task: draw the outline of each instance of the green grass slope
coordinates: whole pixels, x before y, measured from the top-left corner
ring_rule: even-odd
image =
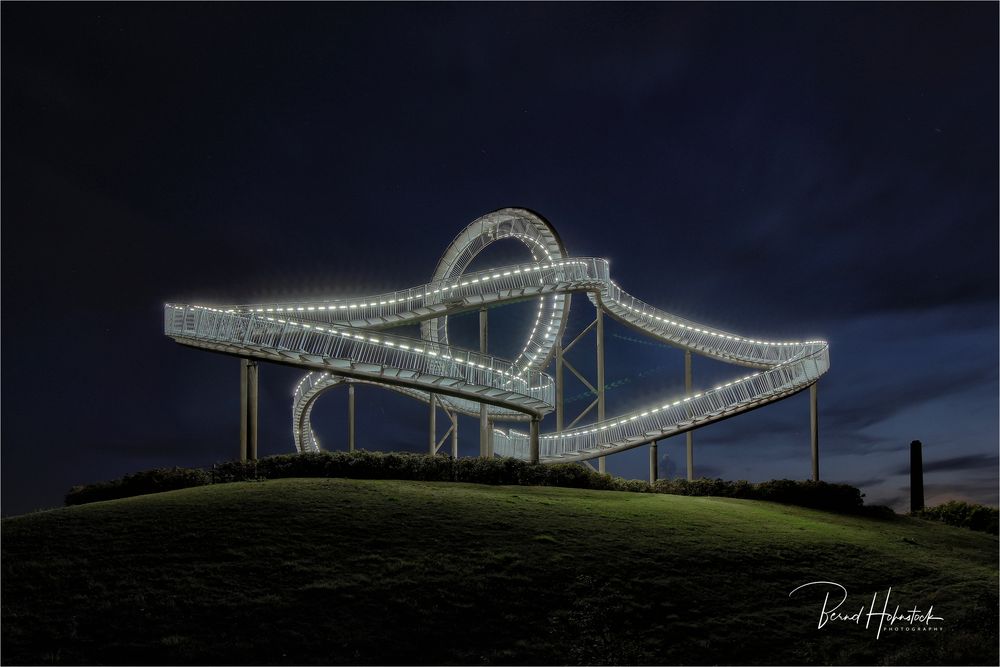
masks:
[[[533,487],[506,487],[385,480],[295,479],[203,487],[31,514],[2,521],[2,659],[5,664],[91,663],[554,664],[952,663],[997,665],[997,537],[913,519],[873,520],[754,501]],[[848,588],[852,613],[892,586],[892,604],[933,606],[942,631],[882,633],[843,621],[816,628],[823,596],[819,591],[789,598],[792,588],[816,580],[835,580]]]

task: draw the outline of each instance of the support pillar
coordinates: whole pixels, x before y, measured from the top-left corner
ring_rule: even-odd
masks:
[[[650,444],[649,457],[649,483],[654,484],[658,478],[658,446],[656,440]]]
[[[563,428],[564,418],[564,407],[563,402],[564,398],[563,383],[563,354],[562,341],[556,342],[555,351],[556,362],[555,373],[555,403],[556,425],[556,432],[561,433]]]
[[[258,436],[258,366],[256,361],[241,357],[241,414],[240,437],[240,461],[257,460]]]
[[[693,440],[693,434],[691,430],[686,433],[686,452],[687,478],[689,481],[694,479],[694,463]],[[692,367],[692,356],[690,350],[685,350],[685,394],[690,395],[693,390]]]
[[[436,454],[436,423],[437,397],[435,393],[431,392],[429,395],[429,406],[430,410],[429,415],[429,454],[432,456]]]
[[[537,417],[533,417],[530,422],[529,437],[529,459],[531,463],[538,463],[540,458],[539,437],[539,420]]]
[[[820,477],[819,468],[819,443],[818,430],[819,426],[818,419],[818,382],[810,385],[810,425],[812,470],[812,481],[819,481]]]
[[[458,458],[458,412],[453,412],[452,417],[452,425],[451,448],[451,455],[454,460]]]
[[[355,388],[353,383],[349,383],[348,388],[348,449],[351,453],[356,450],[355,435]]]
[[[247,462],[249,429],[248,418],[248,368],[249,360],[241,357],[240,362],[240,442],[239,457],[241,462]]]
[[[922,462],[922,444],[920,440],[911,441],[910,450],[911,504],[911,513],[918,512],[924,508],[924,496]]]
[[[490,437],[487,412],[487,404],[481,402],[480,407],[480,457],[490,457]],[[486,307],[479,310],[479,323],[480,353],[486,354],[488,347],[488,316]]]
[[[599,305],[596,309],[596,338],[597,360],[597,403],[598,414],[597,418],[599,422],[605,420],[605,378],[604,355],[604,334],[603,311]],[[606,456],[601,456],[598,460],[598,469],[600,473],[606,473]]]

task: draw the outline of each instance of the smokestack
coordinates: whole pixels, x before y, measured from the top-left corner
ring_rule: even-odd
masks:
[[[924,509],[924,496],[922,462],[922,444],[920,440],[911,441],[910,450],[911,504],[911,512],[916,512]]]

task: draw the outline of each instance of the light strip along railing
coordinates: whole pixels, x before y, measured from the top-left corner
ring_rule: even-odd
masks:
[[[297,451],[319,451],[318,441],[311,426],[311,412],[316,403],[316,399],[324,392],[340,384],[343,378],[326,371],[314,371],[309,373],[297,384],[293,394],[293,437]],[[438,400],[442,408],[447,408],[469,416],[479,417],[479,405],[477,401],[440,396]],[[488,414],[491,418],[500,419],[504,421],[526,421],[530,419],[530,415],[511,409],[493,405],[488,405]],[[411,398],[427,402],[429,398],[428,392],[406,387],[384,385],[372,380],[353,380],[360,383],[376,385],[382,388],[395,391]]]
[[[687,320],[652,306],[626,293],[611,280],[608,286],[601,293],[601,300],[610,313],[630,324],[671,343],[732,362],[759,368],[770,368],[775,364],[792,358],[802,353],[827,344],[823,341],[764,341],[750,338]]]
[[[316,371],[308,373],[297,385],[293,393],[293,411],[297,413],[305,402],[312,398],[316,392],[321,392],[338,384],[342,378],[328,371]],[[479,417],[479,402],[474,400],[466,400],[443,396],[439,399],[443,407],[459,410],[463,415]],[[506,421],[529,421],[531,416],[517,410],[494,405],[488,405],[488,413],[490,417]],[[425,401],[429,400],[428,391],[404,387],[387,387],[409,397]],[[368,382],[363,380],[356,380],[360,382]]]
[[[315,404],[315,400],[307,400],[310,395],[314,390],[326,388],[328,384],[326,378],[332,377],[323,372],[311,372],[297,385],[294,393],[295,399],[293,403],[293,434],[296,448],[299,452],[314,451],[319,451],[318,441],[311,426],[311,416],[312,408]]]
[[[362,327],[385,327],[427,319],[439,315],[440,311],[421,313],[416,311],[436,306],[447,306],[449,301],[535,287],[554,286],[569,282],[593,282],[595,288],[609,279],[607,259],[582,257],[551,262],[547,261],[523,263],[464,274],[456,279],[446,279],[398,291],[372,296],[275,304],[271,303],[220,307],[225,312],[279,313],[283,316]],[[366,321],[382,318],[398,318],[387,322],[370,324]]]
[[[289,352],[319,357],[315,364],[343,371],[343,364],[392,368],[472,385],[462,391],[443,383],[438,389],[444,393],[458,393],[463,396],[539,415],[553,410],[554,394],[553,381],[547,374],[532,370],[515,373],[511,362],[488,355],[399,336],[373,335],[360,329],[327,327],[254,313],[231,312],[199,306],[185,306],[168,304],[165,309],[165,333],[181,342],[209,342],[227,344],[247,350]],[[393,383],[393,376],[379,378],[382,382]],[[471,387],[480,387],[485,391],[477,391]]]
[[[318,397],[322,392],[340,384],[345,379],[325,371],[314,371],[307,374],[298,384],[294,392],[293,411],[293,437],[297,452],[320,452],[319,442],[311,425],[311,413]],[[351,380],[351,382],[376,385],[383,389],[393,390],[409,397],[428,401],[428,392],[405,387],[386,385],[371,380]],[[508,411],[512,414],[521,415],[514,411]]]
[[[540,457],[549,462],[582,460],[613,451],[622,451],[688,430],[705,421],[713,421],[772,402],[804,388],[816,381],[830,367],[827,345],[817,345],[817,349],[781,363],[769,370],[755,373],[703,392],[630,413],[580,428],[540,437]],[[511,429],[506,433],[494,430],[494,448],[499,455],[528,458],[528,435]]]
[[[670,343],[725,360],[760,368],[767,368],[800,352],[802,346],[821,345],[823,341],[766,341],[738,335],[682,318],[652,306],[626,293],[610,279],[607,259],[578,256],[555,262],[533,262],[485,270],[381,295],[320,301],[304,301],[287,304],[260,304],[222,307],[225,312],[279,313],[284,316],[310,321],[331,322],[361,328],[384,328],[433,318],[443,311],[458,312],[461,308],[451,308],[448,302],[483,297],[467,307],[511,301],[506,293],[515,290],[550,287],[567,292],[600,289],[602,301],[609,313]],[[529,293],[524,298],[538,295]]]

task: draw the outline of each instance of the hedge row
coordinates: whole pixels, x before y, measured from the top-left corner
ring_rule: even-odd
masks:
[[[950,501],[939,505],[924,509],[912,514],[917,517],[939,521],[952,526],[962,527],[998,535],[1000,510],[989,506],[961,501]]]
[[[690,481],[682,479],[658,480],[654,486],[655,492],[679,495],[727,497],[770,501],[838,512],[861,513],[878,513],[872,508],[864,508],[863,495],[858,488],[845,484],[834,484],[818,481],[774,480],[758,483],[752,483],[744,480],[730,481],[704,478]]]
[[[161,468],[129,474],[120,479],[75,486],[70,489],[65,498],[65,505],[74,505],[154,493],[211,484],[213,480],[210,474],[203,469],[175,467],[171,468]]]
[[[73,487],[64,500],[68,506],[201,485],[284,478],[345,478],[467,482],[497,485],[529,485],[699,496],[716,496],[764,500],[841,512],[857,513],[865,511],[861,491],[848,485],[809,481],[777,480],[755,484],[744,481],[729,482],[720,479],[678,480],[659,480],[654,486],[643,480],[629,480],[595,472],[583,466],[568,463],[548,465],[534,464],[511,458],[476,458],[452,459],[446,456],[358,451],[354,452],[323,452],[272,456],[255,461],[221,463],[209,470],[177,468],[151,470],[128,475],[120,480]]]
[[[350,452],[327,452],[281,455],[245,462],[229,462],[216,465],[210,472],[213,483],[284,478],[319,477],[331,478],[388,479],[464,482],[497,485],[533,485],[641,492],[650,492],[652,487],[646,482],[603,475],[576,464],[558,464],[550,465],[532,464],[515,458],[471,458],[455,459],[442,455],[435,456],[406,453],[383,453],[363,451]]]

